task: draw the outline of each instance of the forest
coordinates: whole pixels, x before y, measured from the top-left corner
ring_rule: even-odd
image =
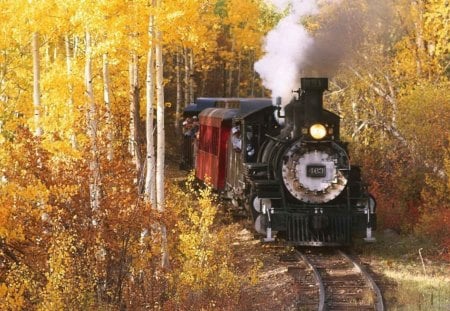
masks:
[[[326,76],[330,78],[330,88],[325,97],[325,107],[341,116],[342,132],[351,149],[352,161],[362,166],[371,191],[377,200],[379,228],[391,228],[402,234],[419,235],[440,248],[440,257],[450,260],[450,25],[450,5],[448,0],[320,0],[314,1],[262,0],[0,0],[2,15],[0,41],[0,310],[183,310],[189,307],[213,309],[216,302],[236,297],[242,283],[254,281],[253,270],[243,275],[234,269],[227,243],[232,235],[231,229],[216,227],[215,195],[208,187],[195,194],[190,185],[180,189],[171,179],[167,167],[177,166],[177,132],[182,120],[182,110],[197,97],[288,97],[301,76]],[[279,85],[280,79],[291,76],[293,84]]]

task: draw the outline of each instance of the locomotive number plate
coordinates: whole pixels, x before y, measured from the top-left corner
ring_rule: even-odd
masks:
[[[326,166],[322,165],[308,165],[307,168],[306,173],[307,177],[325,177],[326,175]]]

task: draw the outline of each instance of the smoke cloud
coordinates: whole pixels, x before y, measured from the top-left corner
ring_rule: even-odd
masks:
[[[255,63],[255,69],[259,74],[263,81],[264,86],[272,91],[272,97],[281,97],[283,105],[287,104],[293,96],[292,91],[299,89],[300,77],[333,77],[340,67],[352,61],[369,33],[377,38],[376,40],[382,40],[382,36],[390,26],[389,21],[393,19],[390,7],[384,0],[366,2],[366,6],[358,5],[350,1],[334,0],[265,0],[282,12],[289,8],[289,14],[279,22],[277,26],[269,32],[265,39],[263,49],[265,53],[262,59]],[[321,18],[319,22],[320,29],[312,35],[300,24],[302,17],[314,15]],[[322,2],[333,6],[326,17],[317,15],[319,11],[319,6]]]
[[[291,7],[290,14],[283,18],[274,29],[269,32],[265,39],[264,46],[265,56],[255,63],[255,69],[262,78],[264,86],[272,91],[272,96],[275,97],[281,96],[283,104],[287,103],[292,97],[292,91],[298,89],[299,85],[300,71],[301,66],[304,62],[308,49],[314,42],[311,36],[299,22],[302,16],[315,14],[319,11],[315,0],[265,0],[276,7],[280,12],[285,10],[290,5]]]

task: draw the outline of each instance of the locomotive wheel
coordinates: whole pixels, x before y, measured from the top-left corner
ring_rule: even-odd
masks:
[[[262,229],[266,224],[266,220],[263,214],[257,211],[254,207],[254,201],[257,197],[257,195],[252,192],[252,194],[248,196],[248,198],[245,202],[245,208],[250,216],[252,221],[252,229],[257,232],[255,232],[255,236],[265,235],[265,228],[263,231]]]
[[[253,202],[257,196],[253,191],[246,197],[249,198],[245,200],[245,205],[244,203],[245,208],[249,214],[253,223],[255,222],[257,218],[260,214],[259,212],[255,210]]]

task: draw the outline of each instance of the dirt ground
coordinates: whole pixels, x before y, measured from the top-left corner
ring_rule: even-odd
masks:
[[[237,234],[232,244],[235,254],[235,263],[237,268],[246,272],[253,267],[258,267],[256,278],[257,283],[253,285],[251,282],[244,287],[241,293],[238,310],[253,310],[257,311],[270,310],[299,310],[297,306],[298,294],[299,290],[292,276],[286,271],[289,263],[280,261],[280,255],[286,252],[289,249],[285,246],[276,242],[268,244],[262,243],[259,239],[255,239],[253,233],[243,227]]]
[[[287,269],[288,263],[279,261],[280,254],[285,252],[288,248],[284,245],[276,242],[268,244],[261,242],[253,233],[250,229],[250,225],[244,220],[242,220],[230,225],[236,226],[237,233],[231,243],[234,255],[234,263],[238,271],[246,274],[253,269],[257,271],[254,280],[250,280],[241,291],[237,309],[234,308],[235,311],[265,311],[274,310],[281,311],[298,310],[297,304],[298,294],[298,290],[292,276],[287,273]],[[177,146],[170,144],[167,151],[166,158],[166,175],[167,179],[179,180],[186,176],[188,172],[179,170],[179,154]]]

